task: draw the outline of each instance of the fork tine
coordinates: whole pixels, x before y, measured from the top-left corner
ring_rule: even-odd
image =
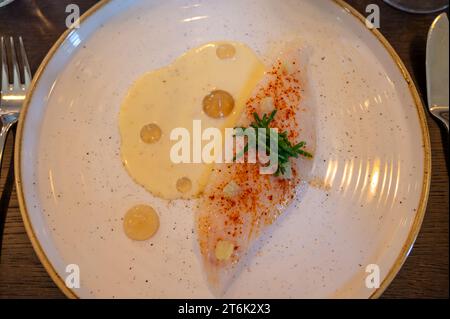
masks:
[[[24,81],[25,89],[30,84],[31,78],[31,72],[28,60],[24,46],[22,37],[20,36],[19,38],[20,54],[22,58],[22,61],[24,69]]]
[[[0,38],[1,68],[1,87],[0,92],[6,92],[8,89],[9,84],[8,73],[8,69],[6,57],[6,49],[3,36]]]
[[[14,41],[12,37],[10,37],[11,58],[13,74],[13,87],[16,89],[20,87],[20,83],[19,68],[17,60],[17,54],[15,48]]]

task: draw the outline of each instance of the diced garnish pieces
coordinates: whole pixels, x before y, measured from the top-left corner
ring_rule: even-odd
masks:
[[[284,71],[288,74],[292,74],[295,70],[295,64],[291,62],[287,61],[283,61],[282,66],[283,71]]]
[[[275,110],[274,101],[275,100],[271,97],[269,96],[265,98],[264,98],[261,103],[261,112],[264,113],[270,113]]]
[[[229,259],[233,253],[235,247],[233,243],[229,241],[219,240],[216,245],[215,251],[215,255],[218,260],[221,261],[225,261]]]
[[[284,166],[285,171],[284,172],[282,176],[283,179],[292,179],[293,175],[292,174],[292,167],[290,162],[287,162]]]
[[[241,189],[239,185],[233,180],[232,179],[223,189],[223,190],[225,197],[230,198],[236,197],[240,193]]]

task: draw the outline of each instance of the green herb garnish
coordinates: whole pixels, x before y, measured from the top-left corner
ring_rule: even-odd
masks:
[[[290,169],[290,165],[289,158],[298,158],[300,155],[311,159],[313,155],[304,150],[306,143],[304,140],[294,146],[289,140],[287,131],[280,132],[277,133],[278,146],[278,167],[275,176],[285,175]],[[269,152],[270,148],[270,131],[269,127],[277,112],[277,110],[273,110],[270,115],[264,114],[262,118],[260,118],[257,113],[253,113],[254,121],[249,125],[256,130],[259,128],[265,128],[266,136],[260,136],[264,138],[266,151]],[[243,154],[248,153],[249,146],[248,141],[243,149]],[[256,134],[256,145],[258,145],[259,134]],[[236,161],[236,155],[234,159]]]

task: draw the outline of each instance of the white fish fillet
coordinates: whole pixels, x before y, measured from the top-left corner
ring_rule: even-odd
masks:
[[[239,272],[244,258],[254,243],[259,237],[283,212],[296,196],[296,189],[300,183],[299,168],[301,160],[297,159],[291,159],[292,171],[292,179],[287,179],[270,175],[260,175],[259,170],[259,164],[247,164],[237,163],[216,165],[200,202],[196,218],[198,241],[206,275],[212,291],[218,296],[223,295]],[[270,102],[278,111],[272,126],[277,128],[281,131],[288,131],[291,143],[299,143],[302,139],[298,118],[302,111],[302,97],[303,93],[302,74],[304,70],[301,64],[303,61],[301,49],[296,49],[281,56],[273,66],[248,102],[246,108],[238,126],[246,126],[253,121],[253,112],[257,112],[260,116],[270,110]],[[216,255],[216,247],[219,242],[230,244],[233,250],[230,257],[225,260],[219,260]],[[239,186],[239,194],[229,197],[222,189],[232,181]],[[307,146],[308,151],[312,150]]]

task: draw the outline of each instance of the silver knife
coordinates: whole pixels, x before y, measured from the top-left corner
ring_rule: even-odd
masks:
[[[426,57],[427,89],[428,101],[429,110],[433,115],[444,123],[448,132],[449,128],[449,21],[446,13],[443,13],[436,18],[431,27],[428,34]]]

